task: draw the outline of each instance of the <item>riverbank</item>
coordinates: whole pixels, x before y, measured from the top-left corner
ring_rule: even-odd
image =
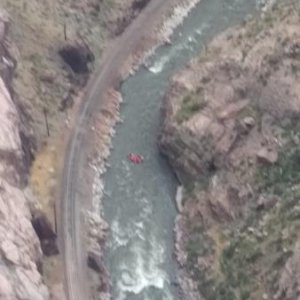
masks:
[[[94,187],[93,202],[88,210],[96,212],[92,214],[95,218],[99,218],[99,212],[102,212],[101,200],[103,196],[104,187],[102,178],[109,166],[106,162],[109,156],[111,147],[112,139],[115,133],[114,129],[117,123],[121,121],[119,113],[120,105],[122,101],[121,95],[116,90],[109,90],[103,97],[103,105],[100,114],[97,115],[96,119],[91,127],[91,140],[98,141],[92,145],[93,150],[89,150],[90,165],[93,170],[92,175],[90,174],[90,178],[95,178]],[[181,7],[175,3],[171,7],[165,6],[165,11],[163,15],[169,18],[163,17],[160,22],[152,31],[148,31],[136,48],[134,52],[125,63],[123,68],[120,71],[120,79],[125,80],[127,76],[134,74],[134,70],[150,56],[149,48],[153,49],[166,42],[172,32],[169,28],[175,28],[183,19],[197,2],[196,0],[192,6],[190,3]],[[101,266],[97,269],[103,270],[106,277],[107,273],[102,263],[103,255],[103,245],[105,242],[105,238],[102,238],[100,243],[95,242],[95,237],[92,233],[89,244],[93,245],[88,252],[94,257],[97,257],[97,263]],[[101,220],[102,228],[105,230],[98,233],[103,237],[107,236],[106,235],[107,226]],[[105,283],[105,292],[109,286],[107,278],[105,278],[101,281]],[[166,30],[161,30],[161,28],[166,28]],[[90,276],[95,277],[95,274]]]
[[[298,141],[299,97],[298,70],[299,66],[298,53],[299,36],[297,30],[300,21],[298,3],[292,1],[279,4],[259,18],[250,19],[238,27],[228,30],[216,38],[182,71],[174,77],[164,103],[164,121],[160,143],[162,151],[168,158],[184,187],[181,214],[177,217],[176,232],[177,257],[185,277],[189,277],[193,295],[188,299],[201,299],[200,293],[207,299],[297,299],[299,285],[297,277],[298,269],[298,208],[299,204],[298,193],[299,181],[297,168],[299,164]]]
[[[84,182],[79,182],[82,187],[81,194],[84,194],[88,200],[91,192],[89,188],[93,174],[91,168],[87,175],[83,168],[84,166],[88,167],[95,158],[96,163],[100,164],[100,173],[101,171],[101,166],[104,166],[104,162],[99,160],[97,155],[98,151],[95,146],[82,141],[90,141],[91,132],[96,132],[98,124],[96,124],[97,116],[102,116],[102,120],[106,120],[102,129],[107,132],[103,132],[102,140],[110,141],[112,130],[109,126],[116,122],[116,115],[112,115],[105,107],[105,100],[107,95],[105,91],[111,86],[116,86],[119,79],[121,79],[120,74],[120,68],[123,64],[123,59],[132,52],[131,48],[134,46],[133,53],[142,47],[144,42],[148,41],[148,37],[157,36],[155,30],[153,30],[141,31],[138,25],[139,20],[141,21],[143,17],[139,17],[130,27],[119,40],[115,40],[117,44],[122,43],[122,40],[126,41],[128,48],[123,49],[121,54],[115,53],[120,47],[113,46],[114,50],[111,52],[107,52],[108,56],[117,55],[117,58],[108,58],[104,55],[103,61],[108,64],[113,63],[113,67],[102,66],[102,69],[109,73],[105,76],[97,71],[87,88],[86,105],[84,102],[78,113],[83,113],[80,117],[79,122],[76,129],[72,131],[71,137],[68,150],[71,150],[72,157],[67,158],[68,162],[65,166],[65,175],[64,180],[67,193],[72,190],[72,187],[81,174],[85,178]],[[88,241],[87,245],[93,245],[92,249],[85,249],[84,252],[90,253],[89,260],[98,271],[104,270],[101,264],[101,243],[103,239],[98,237],[99,233],[102,237],[106,235],[102,232],[97,233],[93,230],[92,242]],[[69,204],[64,204],[66,208],[70,205],[89,207],[91,212],[84,213],[87,218],[87,227],[91,219],[93,224],[96,219],[98,224],[104,224],[94,212],[95,207],[91,207],[94,202],[90,204],[76,204],[77,199],[68,199],[69,196],[76,197],[77,192],[70,192],[71,194],[65,195],[65,201],[70,201]],[[160,13],[156,15],[152,14],[147,17],[154,17],[151,22],[155,23],[164,16],[166,12],[173,11],[177,13],[179,8],[174,9],[174,2],[170,7],[168,2],[159,5],[159,1],[153,2],[152,9]],[[85,255],[80,251],[81,238],[77,236],[75,244],[78,244],[78,249],[71,250],[70,246],[65,246],[67,256],[69,251],[76,252],[79,259],[78,266],[84,266],[80,260],[82,255],[83,262]],[[72,232],[70,238],[67,234],[64,238],[73,240],[72,235],[77,235],[85,236],[85,229],[82,229],[80,224],[80,219],[73,222],[78,222],[76,226],[81,229],[77,232]],[[74,218],[78,219],[78,208],[74,207],[74,215],[64,215],[64,222],[68,222]],[[127,35],[132,33],[133,30],[138,30],[139,35],[135,35],[133,40],[128,43]],[[118,104],[114,104],[118,97],[113,96],[114,100],[112,103],[113,110],[118,108]],[[108,98],[112,95],[118,95],[113,90],[108,94]],[[186,11],[186,9],[191,9],[191,6],[183,7],[180,11]],[[86,133],[84,137],[78,133],[84,130]],[[146,15],[146,11],[152,3],[145,9],[144,18]],[[69,214],[68,210],[64,209],[64,213]],[[101,97],[101,104],[98,103],[99,97]],[[99,289],[97,289],[97,297],[99,297]],[[94,95],[100,89],[101,93]],[[75,150],[71,149],[76,149],[76,159],[74,156]],[[65,229],[70,225],[64,224]],[[108,282],[104,278],[101,282]],[[69,189],[68,182],[72,183]],[[144,37],[140,42],[139,37]],[[71,173],[68,168],[73,168]],[[108,153],[107,147],[104,153]],[[159,42],[163,41],[156,38]],[[137,44],[131,44],[132,41]],[[105,229],[105,226],[99,226]],[[99,208],[98,204],[95,209]],[[68,259],[72,258],[72,254]],[[98,275],[93,276],[98,278]],[[71,179],[69,174],[71,174]]]

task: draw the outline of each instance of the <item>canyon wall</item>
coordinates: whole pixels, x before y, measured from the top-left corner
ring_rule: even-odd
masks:
[[[8,18],[6,14],[1,11],[0,16],[0,55],[1,59],[0,64],[1,68],[0,89],[0,193],[0,264],[0,298],[7,300],[21,299],[25,300],[40,300],[49,299],[48,291],[43,283],[41,275],[42,267],[41,261],[42,255],[39,242],[31,222],[32,217],[29,208],[29,203],[31,200],[26,197],[22,188],[24,185],[24,174],[26,167],[26,156],[22,147],[21,129],[22,125],[17,108],[11,97],[9,90],[11,73],[13,71],[14,63],[10,56],[6,46],[6,35],[8,23]]]
[[[278,4],[258,18],[253,18],[234,28],[228,30],[217,37],[187,67],[174,77],[164,102],[163,112],[164,122],[159,142],[162,153],[167,156],[184,188],[182,202],[179,206],[181,212],[176,221],[176,250],[181,269],[190,279],[189,287],[196,292],[194,299],[199,299],[201,293],[206,300],[271,299],[298,299],[300,287],[299,270],[299,199],[300,138],[299,134],[300,106],[300,37],[299,33],[300,9],[298,2],[289,1]]]

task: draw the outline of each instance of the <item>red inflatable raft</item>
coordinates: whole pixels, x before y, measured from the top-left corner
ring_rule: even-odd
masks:
[[[129,155],[128,153],[128,159],[132,162],[136,164],[139,164],[143,162],[143,156],[142,156],[139,154],[134,153],[130,153]]]

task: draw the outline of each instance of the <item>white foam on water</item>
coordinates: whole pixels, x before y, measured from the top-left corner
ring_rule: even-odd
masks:
[[[168,283],[167,275],[162,269],[162,265],[164,261],[165,257],[164,247],[152,237],[150,240],[150,244],[143,242],[138,242],[132,245],[130,250],[131,254],[131,259],[124,261],[120,264],[118,272],[121,274],[117,283],[119,294],[115,300],[125,300],[128,293],[132,293],[137,295],[142,293],[146,300],[147,290],[148,288],[153,287],[160,290],[164,293],[162,300],[172,300],[171,293],[166,288],[166,284]]]
[[[134,221],[136,222],[129,223],[125,225],[120,222],[118,218],[117,218],[111,222],[111,238],[108,243],[108,247],[113,251],[120,247],[122,247],[127,246],[129,242],[133,239],[137,239],[140,240],[145,241],[144,222],[140,220]]]
[[[165,296],[164,294],[163,300],[173,300],[173,297],[170,291],[169,290],[165,290],[166,294]]]
[[[194,36],[189,36],[188,38],[188,42],[191,43],[195,43],[196,41],[196,40]]]
[[[209,23],[205,23],[201,24],[201,26],[195,30],[195,34],[199,36],[201,36],[204,32],[206,28],[207,30],[210,26]]]
[[[192,49],[191,44],[195,44],[200,35],[202,35],[204,30],[209,27],[208,24],[203,24],[201,27],[196,30],[193,34],[188,36],[182,43],[170,49],[169,53],[163,56],[158,60],[153,63],[150,67],[148,67],[149,71],[154,74],[158,74],[162,72],[167,64],[176,56],[178,52],[183,50],[184,49]]]
[[[202,29],[198,29],[194,32],[196,32],[196,34],[201,36],[203,34],[203,30]]]
[[[113,250],[114,250],[120,247],[125,246],[128,244],[129,240],[128,232],[127,231],[122,229],[118,220],[114,220],[111,224],[111,229],[110,227],[111,233],[111,239],[109,240],[108,247]]]
[[[149,71],[154,74],[158,74],[158,73],[162,72],[162,69],[163,71],[165,65],[169,62],[170,58],[169,56],[162,56],[162,58],[156,62],[150,67],[149,66]]]
[[[149,71],[154,74],[157,74],[163,71],[164,67],[176,56],[177,52],[182,50],[182,49],[186,48],[186,43],[189,41],[184,41],[183,43],[178,45],[178,46],[171,48],[170,52],[166,55],[162,56],[159,60],[153,63],[152,66],[149,67]]]
[[[149,204],[148,199],[146,197],[142,197],[140,200],[140,202],[143,206],[142,205],[142,210],[140,215],[140,219],[144,222],[146,221],[144,220],[149,220],[152,216],[153,211],[153,207]]]

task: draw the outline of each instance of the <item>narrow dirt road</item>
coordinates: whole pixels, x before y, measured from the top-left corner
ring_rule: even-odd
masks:
[[[86,254],[83,250],[82,225],[81,204],[84,200],[79,188],[82,180],[80,177],[80,171],[84,166],[84,151],[85,147],[88,142],[85,138],[89,129],[89,123],[94,113],[101,109],[101,98],[108,89],[118,83],[120,75],[120,70],[125,61],[138,45],[146,34],[162,16],[167,8],[172,4],[173,0],[152,0],[144,10],[138,17],[128,28],[121,37],[116,40],[103,56],[103,63],[96,72],[86,88],[86,94],[78,112],[77,121],[70,134],[70,138],[66,150],[61,188],[62,194],[61,231],[63,247],[63,252],[65,268],[65,280],[67,296],[69,300],[89,300],[86,270]]]

